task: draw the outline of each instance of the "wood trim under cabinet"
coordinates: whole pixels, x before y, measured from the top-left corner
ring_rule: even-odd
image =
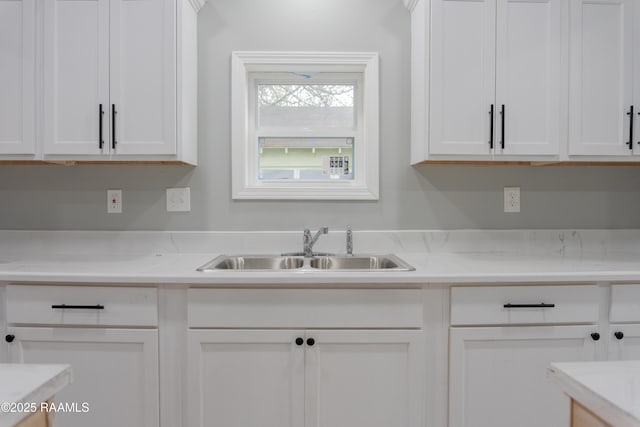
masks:
[[[155,161],[133,160],[119,160],[115,161],[97,160],[92,160],[88,161],[82,160],[59,160],[61,161],[53,160],[0,160],[0,166],[5,165],[56,165],[67,166],[90,165],[168,165],[195,166],[186,162],[174,160],[159,160]]]
[[[517,166],[640,166],[640,161],[635,162],[623,161],[618,162],[610,161],[514,161],[480,160],[427,160],[415,164],[414,166],[427,165],[462,165],[481,166],[494,165]]]

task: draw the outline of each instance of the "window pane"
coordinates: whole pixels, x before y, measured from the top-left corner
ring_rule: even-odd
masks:
[[[353,138],[259,138],[259,180],[353,180]]]
[[[293,84],[258,84],[258,101],[259,127],[330,127],[353,128],[355,120],[354,111],[354,85],[312,84],[305,85]]]

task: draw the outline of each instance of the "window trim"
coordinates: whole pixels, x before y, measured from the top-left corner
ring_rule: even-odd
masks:
[[[232,52],[231,122],[232,184],[232,199],[285,199],[308,200],[379,200],[379,59],[377,53],[357,52]],[[257,143],[254,148],[250,147],[249,132],[250,109],[249,102],[250,73],[271,72],[288,72],[291,71],[313,71],[362,73],[362,117],[358,117],[358,131],[361,135],[361,141],[355,141],[358,154],[354,153],[354,160],[357,170],[353,180],[321,181],[261,181],[256,178],[257,171],[249,168],[254,167],[257,159],[251,160],[258,150]]]

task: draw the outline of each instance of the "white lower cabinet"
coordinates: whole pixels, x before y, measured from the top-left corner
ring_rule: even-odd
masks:
[[[451,320],[449,350],[449,427],[510,427],[516,425],[520,427],[563,427],[570,424],[569,401],[556,386],[546,380],[546,372],[551,362],[596,360],[599,343],[605,341],[598,331],[599,288],[593,285],[565,286],[487,286],[453,287],[451,291]]]
[[[56,425],[67,427],[103,427],[122,426],[159,427],[159,374],[157,289],[152,288],[80,286],[45,286],[9,285],[6,289],[7,315],[6,341],[10,363],[69,364],[72,370],[74,381],[56,396],[56,402],[67,404],[79,410],[56,413]]]
[[[187,409],[188,427],[424,427],[425,387],[425,359],[422,306],[419,290],[275,289],[264,290],[190,289],[188,299],[188,368]]]
[[[85,401],[88,405],[86,412],[56,413],[56,419],[59,425],[67,427],[101,427],[124,426],[157,427],[159,423],[158,390],[158,330],[133,330],[82,328],[66,328],[10,327],[7,334],[15,337],[9,348],[11,363],[70,364],[75,381],[56,396],[56,402],[76,404],[80,409]]]
[[[608,348],[609,360],[640,360],[640,324],[610,324],[610,338]]]
[[[610,326],[609,327],[608,356],[610,360],[640,360],[640,285],[612,285],[611,302],[609,317]]]
[[[346,427],[357,426],[380,427],[422,427],[421,408],[423,404],[421,391],[422,339],[421,331],[401,330],[190,330],[189,335],[189,425],[195,427],[214,426],[237,427]]]
[[[304,425],[304,350],[296,347],[295,338],[304,334],[299,331],[285,330],[191,330],[188,334],[188,380],[189,386],[188,413],[190,426],[294,427]]]
[[[560,390],[546,380],[546,370],[551,362],[595,360],[595,346],[591,333],[595,331],[595,326],[527,326],[519,327],[510,326],[506,327],[488,327],[450,328],[450,427],[511,427],[515,425],[522,427],[563,427],[569,425],[569,403]]]

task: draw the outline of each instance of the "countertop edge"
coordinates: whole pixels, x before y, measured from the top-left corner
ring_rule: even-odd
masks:
[[[598,393],[584,385],[568,374],[554,363],[552,363],[547,372],[548,378],[559,386],[563,392],[602,419],[613,426],[620,427],[640,427],[640,421],[624,410]]]

